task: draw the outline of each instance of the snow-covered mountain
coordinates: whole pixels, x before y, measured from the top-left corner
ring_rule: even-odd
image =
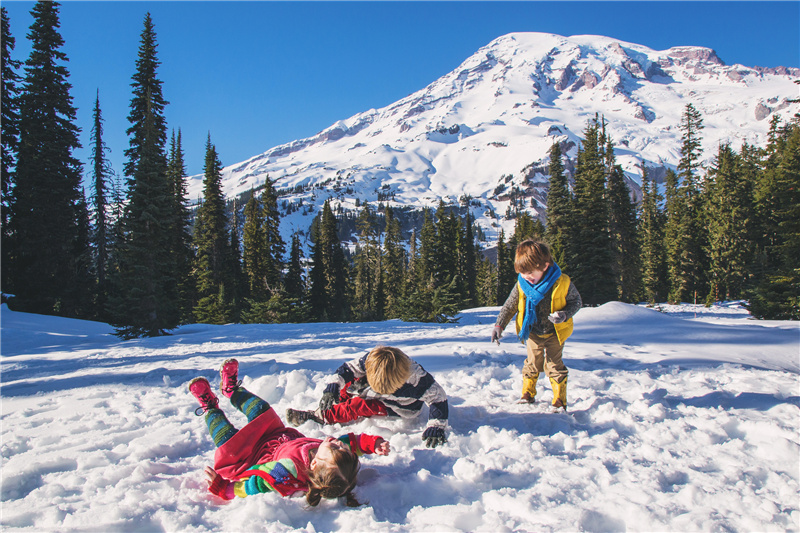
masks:
[[[372,109],[340,121],[312,137],[277,146],[246,161],[224,168],[224,192],[230,197],[263,184],[267,175],[277,181],[276,188],[291,192],[280,199],[287,207],[283,233],[305,229],[326,198],[353,210],[357,201],[389,201],[396,206],[436,206],[440,199],[453,203],[472,197],[471,210],[491,240],[500,228],[513,229],[513,220],[504,220],[513,186],[525,192],[528,212],[543,218],[546,203],[547,153],[552,144],[559,141],[573,159],[588,121],[598,113],[604,116],[616,149],[617,159],[634,185],[639,181],[641,161],[653,168],[675,167],[680,157],[680,116],[689,102],[702,113],[704,158],[710,163],[720,143],[765,145],[770,117],[776,112],[786,119],[799,110],[800,105],[788,101],[799,93],[793,81],[800,77],[800,68],[767,68],[727,65],[709,48],[685,46],[659,51],[601,36],[562,36],[539,33],[516,33],[500,37],[475,53],[457,68],[418,92],[382,109]],[[202,175],[190,179],[190,198],[202,196]]]

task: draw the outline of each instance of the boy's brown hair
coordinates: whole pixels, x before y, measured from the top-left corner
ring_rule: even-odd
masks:
[[[526,239],[518,245],[516,249],[514,266],[517,273],[529,273],[535,270],[544,270],[547,263],[554,263],[549,245],[545,242],[532,239]]]
[[[399,349],[392,347],[379,346],[370,351],[366,359],[365,366],[367,380],[372,389],[379,394],[391,394],[401,387],[408,379],[411,373],[411,362],[409,357]]]

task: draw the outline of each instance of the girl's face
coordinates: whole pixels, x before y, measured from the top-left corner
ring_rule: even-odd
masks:
[[[320,445],[315,456],[310,465],[313,470],[318,464],[334,469],[338,468],[335,460],[333,450],[342,450],[348,453],[352,453],[347,446],[342,441],[327,436]]]
[[[544,269],[534,269],[533,271],[524,273],[520,273],[520,276],[527,281],[532,284],[540,283],[539,282],[549,267],[550,263],[546,263]]]

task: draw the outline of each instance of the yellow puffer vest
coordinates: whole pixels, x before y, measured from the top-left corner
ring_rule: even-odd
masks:
[[[568,275],[562,273],[552,289],[551,312],[562,310],[566,305],[566,297],[570,284],[570,279]],[[518,283],[518,291],[519,295],[518,310],[516,318],[516,329],[518,335],[524,322],[526,306],[526,297],[524,292]],[[571,318],[559,324],[554,324],[556,335],[562,345],[573,332],[573,321]]]

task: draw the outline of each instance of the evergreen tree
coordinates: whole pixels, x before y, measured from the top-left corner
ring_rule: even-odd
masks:
[[[167,177],[166,122],[163,112],[167,103],[162,94],[162,83],[157,76],[158,65],[156,36],[149,12],[145,18],[132,85],[133,91],[128,119],[131,125],[127,131],[130,138],[130,146],[125,152],[127,159],[123,170],[128,179],[128,199],[122,223],[122,236],[117,248],[117,268],[113,282],[114,294],[110,301],[112,320],[117,329],[117,334],[125,338],[161,335],[177,326],[180,321],[176,273],[171,230],[175,223],[174,203]]]
[[[711,269],[711,293],[716,301],[721,298],[728,300],[742,298],[747,279],[750,275],[750,269],[754,252],[751,238],[752,182],[744,177],[742,170],[742,161],[729,145],[720,145],[715,164],[709,174],[709,249]]]
[[[198,303],[195,308],[194,313],[197,320],[202,323],[224,324],[232,320],[234,311],[233,307],[234,279],[231,269],[231,240],[225,208],[225,201],[221,188],[221,175],[222,165],[209,135],[206,145],[206,151],[204,171],[204,188],[203,203],[197,208],[194,241],[196,252],[194,269],[198,294]]]
[[[399,300],[404,292],[405,270],[405,261],[400,224],[395,216],[392,208],[387,206],[385,211],[386,221],[386,229],[383,247],[383,270],[385,274],[385,282],[388,288],[385,292],[386,296],[386,318],[399,318]]]
[[[10,290],[13,241],[10,224],[10,210],[13,203],[12,198],[14,180],[13,175],[13,170],[15,166],[15,155],[18,149],[19,133],[18,83],[19,79],[17,72],[19,61],[12,60],[11,53],[15,47],[15,39],[10,32],[10,22],[5,7],[0,7],[2,22],[2,31],[0,35],[0,45],[2,52],[0,71],[0,106],[2,111],[0,141],[0,179],[2,183],[0,212],[2,216],[0,223],[2,227],[2,237],[0,267],[2,271],[2,279],[1,283],[4,292]]]
[[[638,301],[641,287],[641,260],[639,243],[637,239],[637,232],[636,207],[631,199],[630,190],[624,180],[624,173],[620,165],[614,165],[608,177],[607,191],[609,202],[609,227],[611,235],[612,255],[612,267],[617,287],[617,300],[634,303]],[[612,146],[607,146],[607,154],[613,153]]]
[[[459,242],[459,254],[460,266],[459,271],[463,280],[463,290],[462,297],[465,307],[474,307],[478,305],[477,282],[477,270],[478,253],[476,249],[473,230],[473,219],[468,209],[463,222],[463,230],[459,233],[460,237]]]
[[[638,229],[641,252],[643,296],[648,302],[653,303],[664,301],[667,296],[668,287],[666,261],[664,246],[664,216],[659,207],[662,198],[658,192],[658,188],[655,180],[649,181],[647,167],[642,164],[642,207]]]
[[[349,317],[349,301],[347,297],[347,272],[344,254],[339,240],[336,220],[330,206],[330,201],[326,201],[316,226],[314,247],[312,253],[312,259],[310,299],[311,311],[316,318],[323,321],[346,321]]]
[[[382,273],[380,269],[380,250],[377,244],[375,215],[368,203],[364,202],[357,221],[358,241],[354,263],[355,270],[353,307],[354,319],[362,321],[370,321],[380,319],[378,312],[378,287]]]
[[[292,238],[288,268],[286,276],[284,280],[284,290],[289,304],[293,309],[291,320],[295,322],[302,322],[307,320],[309,312],[307,304],[306,284],[303,272],[303,251],[299,236],[296,232]]]
[[[175,263],[175,277],[177,281],[179,314],[181,323],[190,323],[193,319],[193,309],[196,302],[196,293],[194,283],[194,279],[191,274],[193,261],[191,225],[192,227],[192,217],[187,194],[187,180],[181,132],[179,128],[176,138],[174,130],[171,137],[169,155],[167,166],[167,178],[169,186],[173,214],[172,219],[170,252]]]
[[[772,262],[763,279],[754,292],[750,302],[750,310],[755,317],[777,320],[800,320],[800,248],[800,121],[794,120],[782,133],[783,139],[775,151],[773,160],[770,164],[776,166],[772,177],[775,181],[776,188],[783,192],[778,198],[774,220],[777,225],[777,232],[774,236],[774,249],[769,251],[773,258]]]
[[[93,199],[94,227],[93,237],[94,253],[94,270],[97,282],[96,293],[97,293],[96,306],[98,318],[106,318],[105,310],[108,303],[108,290],[106,277],[110,250],[109,243],[111,236],[110,224],[108,218],[108,210],[107,191],[113,171],[105,155],[109,150],[103,141],[103,122],[98,92],[93,113],[93,125],[91,133],[92,148],[91,153],[91,175],[94,186]]]
[[[497,247],[497,278],[496,305],[502,305],[505,301],[517,280],[517,275],[513,267],[515,250],[510,249],[506,244],[504,232],[501,228],[498,238]]]
[[[245,220],[243,230],[243,268],[247,286],[247,293],[250,300],[256,302],[263,302],[268,300],[271,292],[268,290],[265,260],[268,256],[266,235],[264,225],[264,217],[260,199],[251,190],[251,196],[244,209]]]
[[[268,291],[273,295],[279,291],[281,286],[281,273],[283,269],[283,259],[285,252],[285,244],[280,233],[280,213],[278,205],[278,194],[274,187],[274,181],[267,176],[261,198],[264,221],[264,234],[266,241],[266,254],[264,258],[265,272],[265,278]]]
[[[545,238],[551,248],[553,257],[562,269],[566,271],[569,267],[566,257],[568,238],[570,211],[572,201],[562,161],[562,154],[559,143],[554,143],[550,150],[549,185],[547,200],[547,220]]]
[[[75,287],[88,287],[88,273],[82,265],[88,254],[88,242],[82,237],[85,209],[81,186],[82,165],[71,153],[80,146],[78,138],[79,129],[74,124],[76,113],[70,94],[69,73],[65,65],[68,60],[61,48],[64,42],[59,32],[59,3],[40,1],[32,8],[33,22],[30,28],[31,53],[25,64],[26,73],[19,98],[19,140],[9,230],[13,237],[11,254],[13,274],[11,286],[3,289],[16,294],[14,304],[16,309],[40,313],[84,317],[89,295],[77,293]]]
[[[478,305],[483,307],[486,306],[493,306],[498,305],[498,293],[497,268],[489,259],[485,258],[481,252],[478,252],[480,256],[477,266],[477,291]]]
[[[687,104],[679,126],[683,132],[682,155],[678,166],[680,183],[675,199],[677,203],[676,219],[669,221],[675,228],[676,240],[671,243],[670,264],[670,274],[672,285],[670,300],[674,302],[693,300],[706,293],[705,273],[708,269],[708,261],[705,253],[706,245],[706,224],[703,198],[697,173],[700,167],[701,148],[700,133],[703,127],[701,115],[691,104]]]
[[[612,268],[611,239],[608,226],[609,222],[609,205],[605,187],[605,140],[601,134],[599,120],[595,119],[585,130],[585,139],[583,147],[578,154],[575,176],[574,197],[574,217],[567,257],[567,262],[570,266],[570,275],[580,289],[584,304],[599,305],[616,298],[616,285]]]

